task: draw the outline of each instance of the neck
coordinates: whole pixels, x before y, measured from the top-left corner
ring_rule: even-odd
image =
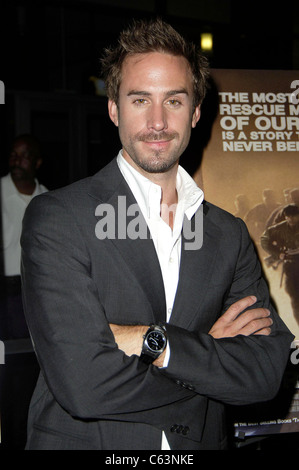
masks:
[[[129,158],[125,152],[123,152],[123,156],[128,162],[132,166],[141,174],[155,184],[159,185],[162,191],[161,206],[161,218],[173,229],[176,207],[178,201],[178,197],[177,193],[176,186],[177,173],[179,164],[177,162],[170,168],[167,171],[158,173],[147,172],[139,166],[130,158]]]
[[[152,182],[160,186],[162,191],[161,206],[161,217],[164,221],[166,223],[173,229],[174,222],[176,210],[176,206],[178,201],[178,196],[176,188],[176,183],[177,167],[175,167],[173,171],[167,173],[155,174],[150,178]]]
[[[36,184],[34,179],[30,180],[14,180],[13,178],[13,181],[18,191],[22,194],[28,195],[32,195],[35,189]]]
[[[160,186],[162,190],[162,198],[161,203],[168,205],[172,205],[177,203],[176,179],[177,175],[177,167],[175,167],[166,173],[151,173],[146,176],[154,183]]]

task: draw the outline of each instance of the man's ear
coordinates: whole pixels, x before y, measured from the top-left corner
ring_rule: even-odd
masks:
[[[199,121],[201,113],[201,108],[199,104],[195,109],[192,116],[192,128],[195,128],[198,121]]]
[[[35,170],[36,168],[36,170],[41,166],[42,162],[42,158],[38,158],[36,162]]]
[[[108,100],[108,110],[109,116],[113,123],[117,126],[118,126],[118,109],[117,105],[114,101],[110,100]]]

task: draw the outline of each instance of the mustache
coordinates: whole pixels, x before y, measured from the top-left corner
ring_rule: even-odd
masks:
[[[174,139],[178,137],[178,133],[176,132],[170,132],[162,131],[158,133],[154,132],[147,133],[137,134],[134,140],[137,141],[155,142],[158,141],[169,141]]]
[[[11,166],[10,165],[10,170],[16,170],[14,169],[21,170],[23,171],[24,169],[22,167],[15,165]]]

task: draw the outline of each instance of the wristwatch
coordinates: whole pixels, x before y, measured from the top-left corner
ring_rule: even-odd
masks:
[[[140,360],[146,363],[146,364],[150,364],[162,354],[165,349],[167,344],[167,340],[166,331],[164,327],[159,325],[151,325],[147,331],[144,336],[144,338],[141,355],[140,356]]]

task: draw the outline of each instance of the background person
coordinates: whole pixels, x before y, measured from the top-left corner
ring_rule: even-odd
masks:
[[[22,228],[22,222],[25,211],[32,198],[46,191],[45,187],[38,182],[36,175],[38,169],[42,163],[40,144],[32,135],[25,134],[16,137],[12,144],[8,160],[9,173],[0,179],[1,193],[1,222],[2,226],[1,275],[1,301],[0,324],[0,339],[11,339],[28,337],[28,331],[24,316],[22,303],[20,267],[21,254],[20,239]]]

